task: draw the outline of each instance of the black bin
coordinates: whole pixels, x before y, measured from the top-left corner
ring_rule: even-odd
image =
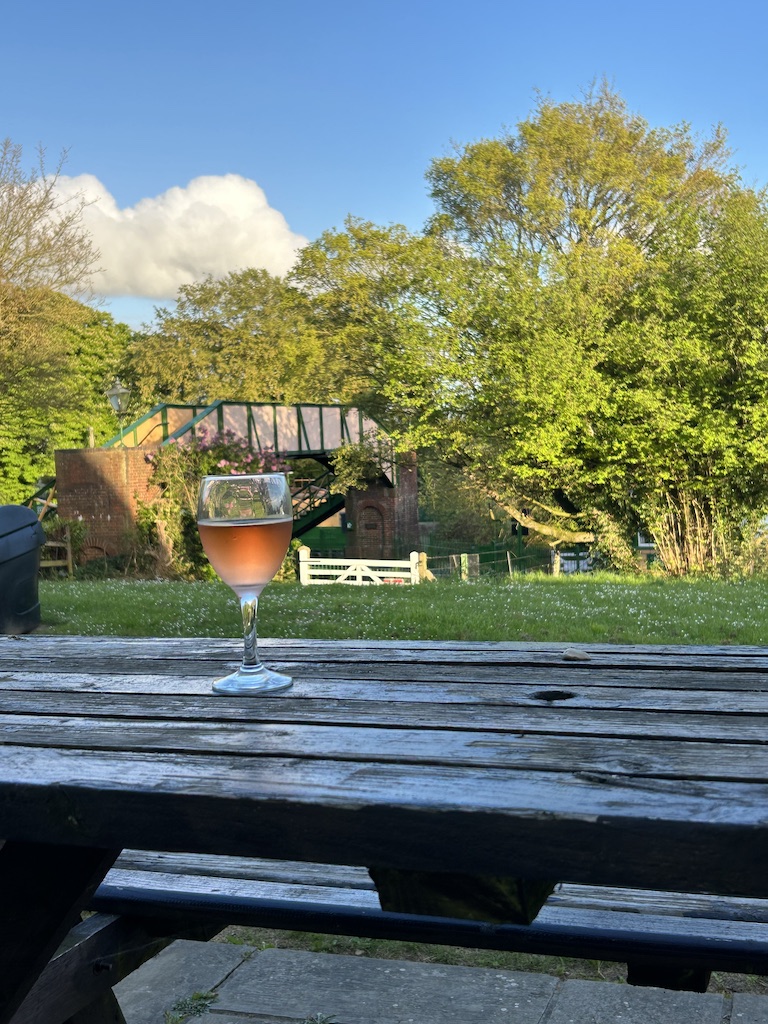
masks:
[[[0,506],[0,633],[7,634],[26,633],[36,628],[40,621],[40,608],[38,596],[38,578],[41,546],[45,540],[45,534],[34,512],[26,507],[14,505]]]

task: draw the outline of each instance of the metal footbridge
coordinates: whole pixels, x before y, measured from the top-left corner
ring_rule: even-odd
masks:
[[[312,459],[325,466],[324,474],[294,491],[294,536],[300,536],[344,507],[344,496],[330,493],[333,476],[329,461],[333,451],[346,443],[356,443],[371,431],[382,437],[383,432],[377,423],[357,409],[336,405],[305,404],[288,406],[269,403],[231,402],[218,400],[207,405],[158,404],[107,442],[103,447],[158,447],[194,438],[209,437],[227,432],[247,442],[253,451],[270,450],[285,460]],[[394,484],[394,465],[384,468],[384,475]]]

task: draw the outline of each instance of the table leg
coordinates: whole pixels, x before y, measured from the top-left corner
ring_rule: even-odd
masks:
[[[127,1024],[116,997],[110,989],[96,1000],[67,1020],[64,1024]]]
[[[79,920],[79,913],[114,862],[119,852],[86,847],[6,841],[0,850],[0,979],[0,1024],[8,1024],[25,997],[69,930]]]
[[[672,990],[706,993],[711,979],[711,971],[704,967],[685,968],[660,961],[644,961],[642,962],[628,962],[627,967],[627,984],[631,985],[664,988]]]

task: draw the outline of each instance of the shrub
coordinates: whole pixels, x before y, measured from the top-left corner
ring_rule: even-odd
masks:
[[[137,521],[140,540],[156,552],[159,574],[186,579],[212,579],[216,577],[202,550],[196,523],[198,490],[201,478],[210,475],[237,475],[288,471],[288,465],[270,449],[253,452],[246,440],[229,430],[210,435],[203,431],[183,442],[173,439],[145,457],[153,466],[152,481],[159,487],[160,495],[154,501],[140,504]]]

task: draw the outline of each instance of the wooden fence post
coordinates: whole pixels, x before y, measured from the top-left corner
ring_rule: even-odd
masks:
[[[425,551],[418,553],[418,565],[419,581],[435,581],[435,577],[428,567],[428,557]]]
[[[421,578],[420,569],[420,557],[419,553],[415,551],[410,551],[410,584],[418,584]]]
[[[299,569],[299,580],[302,585],[307,585],[310,583],[309,564],[309,560],[311,552],[310,548],[306,546],[301,546],[298,551]]]

